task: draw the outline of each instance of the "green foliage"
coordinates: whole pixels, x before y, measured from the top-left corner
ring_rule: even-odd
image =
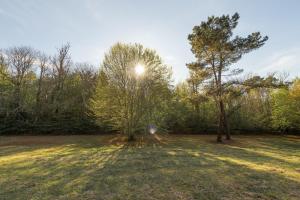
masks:
[[[289,91],[286,89],[280,89],[278,90],[273,92],[272,97],[272,123],[274,128],[279,129],[285,129],[289,127],[291,127],[291,120],[289,119],[289,115],[293,112],[292,107],[289,100]]]
[[[216,68],[222,71],[226,71],[228,69],[227,67],[241,59],[242,55],[258,48],[262,46],[266,41],[269,37],[262,37],[259,32],[253,33],[244,38],[236,35],[232,40],[233,32],[231,32],[235,29],[238,23],[239,17],[238,13],[236,13],[231,17],[228,15],[224,15],[220,17],[214,17],[216,16],[209,17],[207,21],[202,22],[200,26],[195,26],[193,29],[193,33],[188,36],[188,38],[192,47],[192,51],[197,59],[197,62],[192,64],[197,66],[197,68],[204,69],[206,70],[209,77],[214,76],[217,72]]]
[[[171,132],[176,133],[202,133],[211,132],[215,131],[216,127],[215,116],[217,114],[214,103],[211,98],[203,98],[206,96],[199,95],[195,92],[195,88],[188,82],[178,83],[173,93],[173,98],[170,104],[168,112],[168,116],[167,120],[168,126]]]
[[[47,56],[28,47],[16,47],[3,51],[0,56],[0,117],[1,121],[0,128],[0,133],[16,133],[23,132],[27,133],[36,132],[40,133],[90,131],[95,129],[94,119],[89,109],[88,102],[94,91],[98,74],[93,70],[93,66],[86,64],[73,64],[69,55],[69,44],[58,49],[58,54],[49,59]]]
[[[289,129],[298,129],[300,128],[299,124],[300,120],[300,102],[299,104],[300,96],[300,82],[299,80],[295,80],[292,86],[288,89],[285,89],[287,88],[275,90],[272,94],[272,124],[275,129],[278,129],[284,133]]]
[[[199,26],[195,26],[192,33],[187,37],[191,45],[191,49],[197,60],[194,62],[186,65],[190,71],[191,76],[190,80],[197,89],[202,85],[202,90],[200,91],[206,90],[206,94],[215,100],[218,111],[218,117],[219,124],[218,139],[219,143],[222,139],[222,134],[226,131],[226,138],[230,139],[228,115],[225,106],[226,90],[227,84],[224,80],[223,76],[229,77],[241,73],[242,69],[233,69],[228,73],[230,66],[240,60],[244,54],[248,53],[264,45],[268,38],[267,36],[263,37],[259,32],[252,33],[245,38],[238,36],[233,37],[233,30],[238,26],[239,14],[235,13],[233,16],[225,15],[218,17],[213,16],[208,18],[207,21],[202,22]]]
[[[139,44],[127,44],[117,43],[106,53],[99,72],[92,66],[86,63],[75,63],[71,60],[69,43],[57,49],[56,55],[48,56],[27,46],[10,48],[0,51],[0,133],[33,133],[68,133],[97,131],[101,133],[112,131],[126,133],[131,140],[136,134],[147,133],[150,125],[158,126],[159,132],[188,133],[195,133],[218,132],[218,141],[222,140],[222,134],[226,133],[226,138],[230,140],[230,130],[238,131],[296,131],[300,129],[300,82],[298,78],[291,84],[272,74],[266,77],[252,76],[245,79],[232,78],[244,70],[231,68],[232,64],[237,63],[243,55],[263,46],[269,37],[264,37],[258,32],[252,33],[245,37],[235,36],[233,32],[238,24],[239,16],[236,12],[233,16],[225,15],[218,17],[212,16],[198,26],[194,27],[188,38],[192,51],[196,58],[195,62],[187,64],[190,75],[187,80],[174,86],[171,85],[171,71],[154,50],[148,49]],[[144,66],[144,74],[142,69],[138,74],[135,70],[136,65]]]

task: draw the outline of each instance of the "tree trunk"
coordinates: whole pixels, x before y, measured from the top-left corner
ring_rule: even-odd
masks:
[[[14,92],[14,101],[13,105],[14,111],[14,115],[15,119],[21,119],[21,91],[20,87],[21,89],[21,85],[19,82],[17,85],[16,83],[16,88]]]
[[[40,100],[41,102],[41,96],[40,98],[41,94],[41,82],[39,81],[37,94],[36,95],[36,106],[35,110],[36,108],[35,112],[36,110],[35,114],[36,114],[35,118],[35,122],[38,122],[40,118],[41,112],[41,104]]]
[[[231,136],[230,129],[227,117],[225,121],[227,122],[225,122],[226,128],[226,140],[231,140]]]
[[[222,137],[224,130],[223,126],[224,122],[223,124],[223,119],[221,118],[223,118],[220,104],[219,103],[220,108],[219,106],[219,120],[218,129],[217,142],[221,143],[222,141]]]
[[[135,139],[134,134],[129,134],[128,136],[128,140],[129,142],[134,141],[135,141]]]
[[[219,111],[220,109],[219,116],[220,114],[219,118],[220,122],[219,123],[219,128],[220,130],[218,131],[222,133],[220,134],[226,133],[226,140],[230,140],[231,138],[229,125],[225,110],[223,101],[222,98],[219,102]]]
[[[229,123],[228,118],[226,114],[225,109],[224,110],[224,124],[226,135],[226,140],[231,140],[231,137]]]
[[[222,127],[221,129],[221,124],[219,120],[219,125],[217,138],[217,142],[220,143],[222,142],[222,129],[221,131]]]

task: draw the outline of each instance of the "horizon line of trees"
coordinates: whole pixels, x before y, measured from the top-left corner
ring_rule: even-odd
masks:
[[[136,134],[147,133],[149,128],[154,126],[161,132],[186,133],[203,133],[218,132],[217,141],[221,141],[224,134],[228,140],[231,132],[239,133],[243,131],[256,132],[268,131],[285,133],[300,130],[300,79],[288,80],[286,76],[273,74],[263,77],[254,75],[240,76],[242,69],[231,69],[231,65],[241,59],[243,55],[264,45],[268,38],[263,36],[258,32],[249,34],[246,38],[237,36],[233,37],[233,31],[238,24],[239,17],[237,13],[231,16],[225,15],[218,17],[212,16],[194,28],[188,39],[196,59],[195,62],[187,64],[190,74],[189,78],[185,81],[174,85],[171,80],[172,71],[162,60],[155,51],[144,47],[140,44],[128,44],[116,43],[106,54],[99,70],[87,63],[75,63],[71,60],[69,43],[57,49],[56,55],[50,56],[26,46],[16,47],[0,50],[0,134],[11,133],[44,133],[121,132],[127,134],[132,140]],[[145,68],[144,74],[140,76],[134,75],[134,67],[138,64],[142,64]]]

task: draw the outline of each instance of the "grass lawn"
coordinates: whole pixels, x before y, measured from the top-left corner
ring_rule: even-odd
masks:
[[[7,199],[11,200],[24,199],[54,200],[61,199],[140,199],[229,199],[273,199],[300,199],[300,137],[292,136],[235,136],[232,142],[225,144],[215,144],[215,136],[161,136],[154,139],[141,140],[134,144],[126,144],[121,136],[115,135],[107,136],[32,136],[0,137],[0,200]]]

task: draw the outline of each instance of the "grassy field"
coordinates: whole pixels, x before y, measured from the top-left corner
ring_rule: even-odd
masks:
[[[292,136],[235,136],[232,142],[225,144],[215,144],[215,136],[156,136],[156,139],[142,139],[134,144],[126,144],[121,136],[115,135],[108,136],[34,136],[0,137],[0,199],[16,200],[21,199],[77,199],[181,199],[246,199],[300,199],[300,137]]]

